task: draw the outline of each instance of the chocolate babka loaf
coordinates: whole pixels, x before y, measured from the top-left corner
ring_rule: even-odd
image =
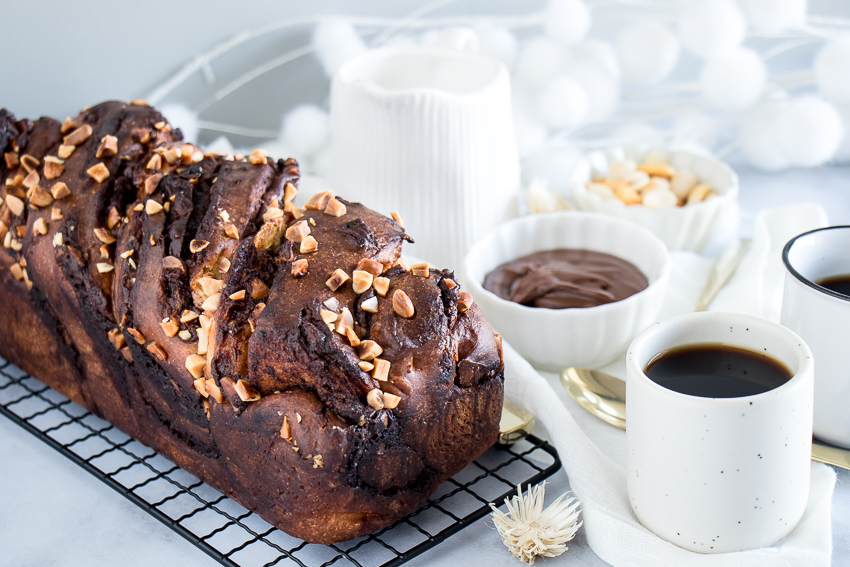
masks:
[[[19,120],[0,109],[0,183],[4,190],[0,213],[0,355],[155,450],[288,533],[311,542],[337,542],[370,533],[407,514],[496,440],[502,404],[503,372],[500,341],[450,271],[409,264],[400,256],[406,236],[400,216],[389,218],[323,191],[295,206],[299,169],[294,159],[273,161],[260,151],[244,156],[207,154],[181,137],[154,108],[138,103],[107,102],[85,110],[72,120]]]

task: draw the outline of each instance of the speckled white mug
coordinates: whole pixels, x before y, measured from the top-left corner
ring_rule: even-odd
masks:
[[[811,451],[814,364],[809,348],[793,331],[772,322],[738,314],[705,312],[685,314],[653,325],[632,341],[627,354],[627,482],[631,507],[641,523],[657,535],[685,549],[705,553],[729,552],[771,546],[792,531],[804,513],[808,498]],[[644,373],[647,364],[658,354],[682,345],[706,343],[729,345],[769,354],[784,363],[794,375],[789,381],[775,389],[752,396],[732,398],[705,398],[674,392],[652,381]]]

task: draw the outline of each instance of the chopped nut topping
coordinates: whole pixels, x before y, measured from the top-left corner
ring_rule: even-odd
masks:
[[[331,297],[323,302],[324,305],[329,309],[333,311],[337,311],[340,307],[339,302],[336,297]]]
[[[191,163],[197,163],[203,160],[205,155],[202,151],[198,150],[195,150],[191,157]]]
[[[55,247],[64,245],[64,238],[62,232],[58,232],[54,234],[53,242],[53,246]]]
[[[459,292],[458,307],[458,311],[462,313],[468,309],[473,305],[474,301],[472,295],[465,291]]]
[[[218,262],[217,268],[220,273],[226,273],[230,270],[231,266],[231,261],[227,258],[223,258]]]
[[[67,159],[72,155],[76,148],[77,147],[73,145],[69,145],[63,144],[59,146],[57,153],[58,157],[62,159]]]
[[[50,192],[55,200],[59,200],[67,197],[71,195],[71,193],[67,186],[64,182],[56,182],[51,188]]]
[[[297,193],[297,189],[291,182],[286,182],[284,185],[284,203],[289,203],[293,200]]]
[[[46,179],[54,179],[60,176],[64,170],[64,161],[58,158],[51,156],[46,156],[44,160],[45,161],[44,168],[44,175]]]
[[[178,334],[178,335],[181,339],[185,341],[189,341],[191,338],[191,332],[188,330],[181,330]]]
[[[137,267],[135,262],[131,257],[128,261],[128,263],[131,267],[131,268],[135,270]],[[135,278],[132,279],[133,283],[135,283]]]
[[[186,271],[181,260],[173,256],[165,256],[162,260],[162,267],[166,269],[178,269],[182,271]]]
[[[149,241],[151,246],[155,246],[156,244],[156,242],[153,235],[151,233]]]
[[[164,157],[169,164],[173,164],[177,161],[180,156],[180,151],[174,148],[170,148],[162,153],[162,157]]]
[[[101,228],[95,228],[93,231],[96,238],[105,244],[111,244],[117,241],[116,239],[109,230]]]
[[[122,355],[125,359],[128,362],[132,363],[133,361],[132,353],[130,349],[131,348],[124,346],[120,351]]]
[[[398,212],[394,211],[390,213],[392,218],[399,224],[403,231],[405,227],[403,220]]]
[[[411,266],[411,271],[415,276],[424,277],[429,277],[429,265],[426,261],[422,263],[418,263]]]
[[[17,153],[13,152],[6,152],[4,155],[7,166],[9,170],[13,169],[17,167],[19,163],[19,157]]]
[[[366,361],[362,361],[358,362],[358,367],[365,372],[370,372],[373,370],[374,366],[375,365],[370,362]]]
[[[294,219],[299,219],[303,217],[305,213],[304,211],[296,206],[291,202],[287,202],[284,207],[284,211],[289,213],[293,215]]]
[[[377,388],[370,391],[367,395],[367,402],[373,409],[378,410],[383,409],[383,395],[380,389]]]
[[[228,224],[225,228],[224,233],[229,237],[238,240],[240,237],[238,229],[232,224]]]
[[[270,249],[280,245],[280,241],[286,230],[286,225],[285,218],[276,218],[264,223],[254,238],[254,245],[259,250]]]
[[[160,323],[163,330],[168,337],[172,337],[176,335],[180,330],[178,325],[170,318],[165,322]]]
[[[23,224],[24,225],[18,225],[15,229],[18,236],[18,237],[23,238],[26,236],[27,229],[27,225]]]
[[[154,154],[148,162],[145,169],[156,171],[160,170],[162,166],[162,157],[158,154]]]
[[[69,117],[66,117],[62,124],[60,128],[60,133],[65,134],[73,129],[77,127],[77,122],[73,119]]]
[[[164,121],[159,121],[154,124],[154,128],[159,131],[163,129],[166,125],[166,122]]]
[[[221,280],[214,278],[205,276],[198,279],[197,281],[205,295],[208,296],[221,292],[224,284]]]
[[[97,269],[99,273],[106,273],[110,272],[114,270],[114,266],[111,264],[103,262],[99,263],[97,263]]]
[[[357,267],[357,270],[362,270],[370,273],[372,276],[377,277],[383,272],[383,266],[381,263],[369,258],[362,258]]]
[[[373,286],[375,290],[378,294],[382,296],[386,296],[389,288],[390,282],[389,278],[383,277],[376,277],[373,282]]]
[[[24,179],[23,182],[23,186],[28,189],[32,188],[38,184],[40,180],[40,176],[36,170],[32,170]]]
[[[199,377],[198,379],[194,380],[193,384],[196,390],[206,399],[209,395],[206,390],[205,383],[205,379]]]
[[[126,344],[125,337],[118,328],[112,328],[107,334],[109,342],[113,345],[115,349],[120,351]]]
[[[314,469],[319,468],[324,468],[323,456],[321,455],[316,455],[312,457],[314,462],[313,467]]]
[[[305,254],[312,253],[316,252],[318,248],[318,243],[313,236],[308,236],[301,242],[299,250],[301,254]]]
[[[372,361],[374,365],[372,373],[372,377],[380,381],[387,381],[389,373],[390,365],[389,361],[382,359],[376,358]]]
[[[396,289],[392,298],[394,312],[404,318],[411,318],[414,314],[414,307],[408,295],[402,289]]]
[[[197,379],[201,378],[203,375],[204,369],[206,365],[206,358],[197,354],[191,354],[186,359],[185,366],[192,376]]]
[[[324,213],[336,217],[340,217],[346,214],[347,210],[346,206],[335,198],[331,198],[328,203],[324,210]]]
[[[320,309],[320,315],[322,319],[326,324],[330,325],[338,319],[339,315],[336,313],[324,309]]]
[[[49,192],[37,185],[32,190],[30,197],[30,203],[34,206],[42,208],[49,206],[54,202],[54,198]]]
[[[110,135],[106,135],[101,141],[96,153],[96,158],[115,156],[118,152],[117,141],[117,137]]]
[[[244,289],[236,292],[230,295],[229,298],[234,301],[240,301],[245,299],[246,295],[246,291]]]
[[[191,253],[197,253],[205,249],[209,245],[209,241],[204,240],[195,239],[190,242],[189,248]]]
[[[266,211],[263,215],[263,221],[266,222],[273,219],[280,218],[284,216],[284,211],[278,207],[274,206],[269,206]]]
[[[367,271],[359,270],[354,270],[352,276],[352,287],[356,294],[361,294],[368,290],[371,286],[373,281],[373,275]]]
[[[135,251],[131,249],[121,253],[120,256],[122,259],[126,259],[133,255]]]
[[[251,297],[254,299],[259,299],[264,297],[268,295],[269,289],[267,285],[259,279],[254,279],[251,283]]]
[[[87,124],[84,124],[64,137],[63,141],[64,145],[69,145],[78,146],[89,138],[93,131],[91,126]]]
[[[398,406],[401,399],[400,397],[393,394],[388,393],[384,392],[383,397],[384,409],[392,409]]]
[[[209,325],[205,329],[202,324],[202,327],[196,330],[198,337],[197,354],[202,355],[207,354],[209,339]]]
[[[393,264],[393,267],[398,266],[402,268],[402,269],[406,271],[410,271],[411,270],[411,266],[409,264],[403,257],[399,257]]]
[[[448,278],[446,278],[443,280],[448,288],[448,289],[452,289],[456,288],[458,284],[453,280]]]
[[[139,98],[131,101],[129,104],[133,106],[149,106],[148,102],[144,99]]]
[[[215,381],[211,379],[206,379],[205,384],[205,388],[210,397],[219,403],[222,403],[224,399],[220,389],[215,383]]]
[[[192,144],[183,144],[180,148],[180,156],[183,163],[190,163],[195,150]]]
[[[25,154],[20,157],[20,164],[28,174],[29,173],[36,169],[40,163],[38,159],[33,156],[28,154]]]
[[[145,203],[145,212],[150,216],[157,214],[163,210],[163,206],[156,201],[152,199],[148,199]]]
[[[345,334],[349,341],[350,346],[357,348],[361,343],[360,339],[357,334],[352,328],[349,327],[345,329]]]
[[[285,237],[289,240],[291,240],[296,243],[301,243],[311,232],[311,228],[306,222],[302,220],[295,223],[288,228],[285,233]]]
[[[135,340],[138,344],[143,345],[146,341],[145,336],[139,331],[132,327],[128,327],[127,331]]]
[[[33,230],[34,234],[39,235],[46,235],[48,231],[48,227],[46,221],[40,217],[36,219],[33,225]]]
[[[219,212],[219,216],[222,220],[223,222],[228,223],[230,219],[230,215],[228,211],[226,210],[220,210]]]
[[[309,210],[324,210],[328,204],[329,200],[333,198],[333,194],[329,191],[322,191],[311,196],[305,204],[305,208]]]
[[[97,182],[101,183],[109,177],[110,173],[107,167],[101,162],[100,162],[86,170],[89,176],[96,180]]]
[[[157,187],[162,177],[163,174],[157,173],[150,176],[145,179],[144,184],[145,195],[149,195],[153,194]]]
[[[372,296],[365,300],[361,304],[361,308],[365,311],[371,313],[378,313],[378,303],[377,296]]]
[[[15,263],[10,266],[10,270],[16,280],[21,281],[23,280],[23,270],[19,263]]]
[[[167,354],[165,350],[159,345],[154,341],[146,346],[148,351],[152,353],[158,358],[162,361],[167,361]]]
[[[136,204],[133,209],[135,211],[143,211],[144,209],[144,204],[140,203]]]
[[[248,159],[250,164],[257,165],[263,165],[267,163],[267,151],[260,149],[255,149],[250,155]]]
[[[361,342],[358,353],[360,360],[371,361],[382,354],[383,350],[374,340],[366,340]]]
[[[331,277],[326,281],[326,285],[333,291],[337,291],[349,278],[348,274],[341,269],[336,269],[333,273]]]
[[[110,251],[108,245],[104,244],[100,246],[100,259],[103,260],[109,260],[110,258]]]
[[[280,436],[291,443],[291,429],[288,418],[287,416],[284,416],[283,423],[280,430]]]
[[[353,327],[353,317],[351,313],[347,307],[344,307],[341,312],[336,322],[335,331],[342,335],[346,335],[346,330]]]
[[[240,398],[243,402],[258,401],[262,397],[247,381],[239,379],[235,385],[235,389]]]
[[[203,303],[201,307],[205,311],[209,311],[213,312],[217,310],[220,302],[221,293],[217,293],[208,297]]]
[[[186,323],[195,320],[200,316],[197,312],[190,310],[184,310],[181,315],[180,320],[181,323]]]
[[[307,274],[308,268],[308,261],[305,259],[298,259],[293,262],[291,266],[291,273],[293,277],[301,277]]]
[[[53,207],[51,210],[51,215],[50,220],[53,221],[61,220],[65,217],[64,216],[61,210],[57,207]]]

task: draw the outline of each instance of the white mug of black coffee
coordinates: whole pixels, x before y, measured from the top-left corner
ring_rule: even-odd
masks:
[[[781,320],[782,324],[800,335],[810,345],[816,364],[814,411],[814,433],[817,438],[839,446],[850,447],[850,226],[836,226],[816,230],[799,235],[787,243],[782,254],[786,271]]]
[[[704,312],[683,315],[655,324],[632,341],[627,354],[627,482],[631,507],[641,523],[655,534],[683,548],[702,553],[732,552],[772,545],[791,532],[803,515],[808,499],[812,430],[813,362],[810,350],[796,334],[781,325],[744,315]]]

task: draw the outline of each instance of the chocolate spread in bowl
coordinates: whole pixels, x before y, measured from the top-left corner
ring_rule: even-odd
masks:
[[[500,265],[486,276],[483,287],[504,299],[528,306],[555,309],[578,307],[590,307],[622,300],[646,288],[649,284],[646,276],[632,263],[610,254],[582,249],[558,249],[533,253]]]

